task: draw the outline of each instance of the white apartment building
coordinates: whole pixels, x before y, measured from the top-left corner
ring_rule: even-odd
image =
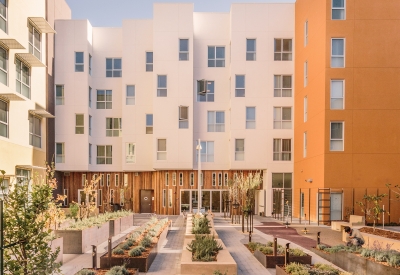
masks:
[[[263,189],[258,192],[256,212],[273,213],[273,196],[277,204],[282,205],[285,198],[291,201],[292,193],[293,153],[294,4],[232,4],[230,13],[193,13],[193,4],[180,3],[172,4],[154,4],[154,15],[152,20],[124,20],[121,28],[92,27],[88,20],[56,20],[55,27],[57,32],[55,40],[56,130],[56,170],[64,172],[63,187],[69,201],[79,201],[83,182],[94,176],[100,176],[98,204],[101,210],[111,204],[119,204],[138,212],[152,212],[174,214],[193,209],[197,200],[197,142],[201,140],[201,168],[203,175],[203,206],[217,212],[223,211],[223,196],[229,179],[241,172],[263,171]]]

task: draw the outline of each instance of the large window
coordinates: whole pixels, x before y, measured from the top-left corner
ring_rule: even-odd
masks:
[[[41,122],[40,118],[37,117],[30,114],[29,117],[29,144],[35,147],[41,148]]]
[[[167,158],[167,143],[166,139],[157,139],[157,160],[166,160]]]
[[[122,136],[122,119],[120,118],[106,118],[106,136],[109,137],[117,137]]]
[[[235,139],[235,161],[244,161],[245,147],[244,148],[245,143],[244,139]]]
[[[7,7],[8,5],[7,0],[0,0],[0,29],[7,33]]]
[[[330,91],[330,109],[344,109],[344,80],[331,80]]]
[[[75,72],[83,72],[84,70],[84,52],[75,52]]]
[[[7,52],[4,48],[0,47],[0,83],[2,83],[5,85],[7,85],[8,81],[8,57]],[[1,15],[0,17],[0,23],[1,21]],[[3,0],[0,0],[0,4],[1,2]],[[1,8],[1,3],[0,6]]]
[[[274,75],[274,97],[292,97],[292,76],[290,75]]]
[[[256,39],[246,39],[246,60],[249,61],[255,61],[256,59]]]
[[[343,151],[344,149],[344,130],[343,132],[344,127],[343,126],[344,122],[331,122],[330,125],[330,151]]]
[[[235,78],[235,97],[245,97],[245,75],[236,75]]]
[[[187,39],[179,39],[179,59],[180,61],[184,61],[189,60],[189,40]]]
[[[5,102],[1,100],[0,101],[0,136],[7,137],[8,137],[8,113],[9,115],[8,108],[8,104]]]
[[[135,144],[133,143],[126,143],[126,163],[135,163],[136,159],[135,156]]]
[[[215,96],[214,87],[214,81],[202,80],[201,80],[197,82],[198,84],[198,88],[197,86],[198,91],[197,96],[197,101],[200,102],[214,102],[214,94]]]
[[[201,152],[200,154],[201,162],[214,162],[214,141],[200,141],[201,147]],[[197,155],[196,160],[197,162],[198,158],[198,150],[196,150]]]
[[[30,68],[25,65],[24,63],[17,59],[16,58],[15,64],[16,62],[16,91],[21,94],[28,98],[30,98]]]
[[[345,18],[345,0],[332,0],[332,19],[335,20],[344,20]]]
[[[76,120],[75,127],[75,134],[84,134],[84,115],[82,114],[78,114],[74,115],[76,116],[75,122]]]
[[[272,200],[273,206],[273,213],[280,214],[284,216],[290,214],[292,211],[292,173],[272,173],[272,184],[273,202]]]
[[[158,75],[157,78],[157,97],[167,97],[167,75]]]
[[[112,109],[112,90],[97,90],[97,103],[96,105],[97,109]]]
[[[135,85],[127,85],[126,88],[126,105],[135,105]]]
[[[292,39],[274,39],[274,60],[277,61],[291,61],[292,59]]]
[[[291,139],[274,139],[273,142],[273,160],[276,161],[290,161],[291,159]]]
[[[56,105],[64,105],[64,85],[56,85]]]
[[[291,107],[274,107],[274,129],[290,129],[292,128],[292,124]]]
[[[246,129],[255,129],[256,127],[256,107],[246,107]]]
[[[110,145],[106,145],[102,146],[97,146],[97,164],[112,164],[112,146]]]
[[[146,114],[146,134],[153,134],[153,114]]]
[[[188,129],[189,124],[188,115],[188,106],[179,106],[179,129]]]
[[[225,67],[225,47],[223,46],[208,46],[208,67]]]
[[[146,52],[146,71],[148,72],[152,72],[153,70],[153,52]]]
[[[344,38],[333,38],[331,44],[331,67],[334,68],[341,68],[345,67],[345,43]]]
[[[65,154],[64,143],[56,143],[56,163],[64,163],[65,161]]]
[[[120,58],[106,58],[106,77],[122,77],[122,59]]]
[[[208,132],[225,132],[225,115],[224,111],[208,111],[208,116],[207,120]]]
[[[33,54],[36,57],[40,60],[41,58],[41,35],[39,31],[34,27],[33,27],[30,23],[28,27],[29,29],[29,53]]]

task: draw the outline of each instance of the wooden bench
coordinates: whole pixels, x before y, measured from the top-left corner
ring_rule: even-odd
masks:
[[[350,215],[349,222],[339,221],[332,221],[331,224],[331,228],[332,230],[341,231],[342,233],[342,241],[346,242],[348,236],[344,231],[344,227],[348,226],[351,227],[360,227],[365,226],[365,217],[363,216],[354,215]]]

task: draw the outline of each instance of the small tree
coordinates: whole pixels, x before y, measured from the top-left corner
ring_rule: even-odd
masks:
[[[386,183],[386,186],[389,190],[390,191],[394,193],[397,200],[400,201],[400,185],[397,185],[399,184],[393,186],[392,188],[392,185],[390,183]]]
[[[381,219],[380,218],[380,214],[384,212],[381,206],[381,202],[383,198],[387,196],[387,194],[382,194],[378,195],[364,195],[363,200],[359,202],[355,202],[361,207],[362,212],[365,213],[366,217],[373,220],[373,230],[375,231],[376,222]]]
[[[54,171],[53,167],[47,166],[46,177],[40,177],[36,174],[32,180],[28,179],[16,182],[8,194],[4,195],[4,207],[6,211],[3,213],[4,221],[4,244],[11,246],[4,250],[4,268],[6,274],[21,274],[26,275],[49,274],[59,274],[60,270],[60,265],[56,261],[59,251],[59,247],[54,253],[50,248],[49,243],[51,235],[51,230],[45,227],[51,223],[51,205],[54,204],[53,191],[56,187],[56,181],[54,178]],[[1,171],[2,176],[0,182],[3,183],[3,178],[6,171]],[[3,191],[4,186],[1,184]]]

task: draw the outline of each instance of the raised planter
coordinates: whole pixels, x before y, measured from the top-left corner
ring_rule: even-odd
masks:
[[[266,255],[258,250],[255,250],[254,253],[255,258],[265,267],[268,268],[275,268],[276,265],[283,265],[285,260],[285,256],[283,255],[279,255],[275,256],[271,255]],[[295,262],[303,264],[307,264],[311,265],[312,257],[313,256],[307,255],[305,256],[289,256],[288,262]]]
[[[314,253],[335,265],[349,272],[353,272],[356,275],[369,275],[373,274],[390,275],[400,275],[400,269],[384,265],[385,264],[378,263],[353,253],[342,251],[335,253],[326,253],[320,250],[316,249],[311,249]]]
[[[185,239],[193,239],[195,238],[195,234],[192,233],[193,224],[192,223],[193,216],[192,214],[188,214],[187,216],[186,229],[185,235]],[[207,217],[209,221],[210,229],[210,234],[198,234],[201,235],[213,235],[215,239],[219,239],[219,237],[214,227],[213,218],[208,215]]]
[[[129,273],[129,275],[139,275],[139,269],[135,268],[127,268],[127,269]],[[102,275],[106,274],[107,271],[109,271],[109,269],[97,269],[96,271],[96,275]],[[94,269],[90,268],[85,268],[85,270],[93,270],[94,272]]]
[[[134,226],[134,215],[133,213],[129,215],[124,217],[121,217],[121,221],[120,219],[121,224],[120,229],[121,227],[121,232],[122,232],[133,226]]]
[[[109,236],[114,236],[119,234],[131,227],[133,226],[133,213],[128,216],[122,217],[116,219],[110,220]]]
[[[362,232],[361,233],[365,241],[363,247],[369,248],[373,248],[379,245],[380,247],[385,248],[389,246],[391,249],[395,250],[400,251],[400,242],[399,240],[391,239],[375,235]]]
[[[57,238],[49,242],[49,246],[50,246],[52,252],[55,252],[58,247],[60,247],[60,250],[58,256],[56,260],[56,263],[63,263],[63,238],[61,237],[59,238]]]
[[[219,270],[228,274],[237,274],[237,265],[235,261],[221,240],[216,240],[222,245],[223,249],[218,252],[217,259],[216,261],[206,262],[192,261],[192,253],[186,249],[187,245],[193,240],[190,239],[185,239],[181,258],[181,275],[187,275],[191,274],[196,275],[213,275],[215,270]]]
[[[282,265],[276,265],[276,275],[285,275],[289,274],[285,272],[287,271],[284,270]]]

